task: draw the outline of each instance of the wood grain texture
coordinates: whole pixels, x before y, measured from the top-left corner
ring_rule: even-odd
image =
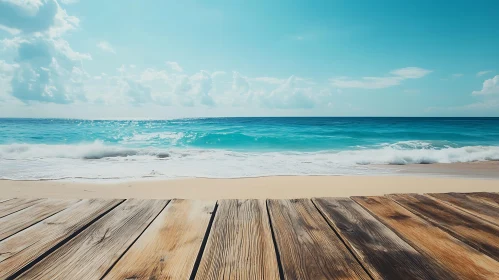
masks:
[[[121,202],[123,200],[83,200],[52,216],[0,242],[0,279],[3,279],[16,273],[52,248],[57,246],[66,239],[96,218]]]
[[[268,200],[268,206],[272,225],[277,243],[285,279],[371,279],[331,228],[313,204],[310,199],[294,199],[292,200]]]
[[[84,280],[101,279],[109,269],[145,229],[167,204],[168,200],[147,200],[129,199],[118,206],[62,246],[21,275],[25,279],[80,279]]]
[[[475,193],[467,193],[466,195],[478,201],[486,203],[493,205],[491,206],[499,207],[499,194],[497,193],[481,192],[477,192]]]
[[[424,218],[432,223],[432,224],[445,230],[453,236],[465,243],[486,254],[499,261],[499,227],[495,226],[480,219],[472,215],[440,202],[427,196],[416,194],[395,194],[388,196],[417,215]]]
[[[432,225],[428,222],[414,214],[387,197],[354,197],[353,199],[374,215],[382,222],[397,233],[404,240],[424,254],[432,258],[451,271],[459,279],[499,279],[499,267],[498,262],[468,246],[439,228]]]
[[[472,198],[466,194],[460,193],[441,193],[437,194],[427,194],[440,200],[450,204],[455,207],[468,212],[482,219],[492,223],[499,226],[499,208],[487,203],[482,202]]]
[[[359,205],[349,198],[319,198],[313,200],[316,205],[326,218],[329,223],[336,231],[355,254],[374,279],[453,279],[454,276],[434,261],[418,252],[399,237],[392,231],[376,219]]]
[[[42,220],[60,211],[73,204],[78,202],[80,200],[68,200],[48,199],[41,202],[19,211],[7,216],[0,218],[0,241]]]
[[[196,274],[195,279],[256,279],[279,279],[278,265],[269,224],[265,201],[261,200],[221,200],[219,204],[213,224]]]
[[[26,199],[17,198],[9,200],[8,200],[2,203],[0,203],[0,218],[4,217],[18,211],[31,206],[44,200],[42,199]]]
[[[137,280],[144,279],[189,279],[208,227],[216,202],[212,201],[178,200],[173,200],[168,205],[111,270],[104,279],[133,279]]]

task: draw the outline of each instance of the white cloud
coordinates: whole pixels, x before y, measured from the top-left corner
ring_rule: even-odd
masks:
[[[55,45],[51,40],[40,39],[23,43],[19,46],[18,53],[16,60],[19,65],[15,70],[11,84],[11,92],[12,96],[26,103],[34,101],[41,102],[48,102],[65,104],[77,101],[85,100],[84,87],[84,80],[89,76],[79,65],[80,56],[69,50],[60,51],[60,46]],[[62,48],[69,48],[67,45]]]
[[[168,81],[170,77],[169,77],[168,73],[164,70],[157,70],[150,68],[149,68],[142,72],[140,79],[142,81],[148,81],[161,80]]]
[[[311,108],[315,106],[315,102],[312,96],[312,90],[309,88],[298,87],[296,76],[291,76],[281,85],[277,88],[272,91],[267,95],[260,95],[260,99],[264,106],[272,108],[286,109],[290,109]]]
[[[21,33],[21,30],[14,28],[10,28],[6,26],[2,25],[0,25],[0,30],[2,30],[12,35],[17,35]]]
[[[80,1],[78,0],[59,0],[62,4],[66,4],[66,5],[78,3]]]
[[[114,54],[116,53],[113,47],[109,42],[105,41],[100,41],[97,45],[98,48],[106,52],[112,53]]]
[[[399,85],[403,81],[407,79],[416,79],[421,78],[427,75],[433,71],[416,67],[407,67],[405,68],[397,69],[390,72],[391,76],[383,77],[364,77],[360,79],[352,79],[348,77],[340,77],[332,78],[329,80],[332,85],[339,88],[354,88],[371,89],[375,89],[386,88]]]
[[[374,89],[385,88],[393,86],[399,85],[402,80],[400,77],[363,77],[362,79],[358,80],[351,79],[347,77],[339,77],[337,78],[330,79],[331,84],[336,87],[341,88],[353,88]]]
[[[479,77],[487,74],[493,72],[489,70],[485,70],[487,71],[481,71],[476,74],[477,77]]]
[[[11,38],[5,38],[1,40],[0,41],[0,45],[2,50],[15,49],[17,49],[21,43],[29,42],[28,41],[28,40],[24,38],[20,37],[15,37]]]
[[[459,78],[463,76],[465,74],[458,73],[452,74],[452,77],[455,78]]]
[[[15,69],[19,67],[19,65],[17,64],[10,64],[4,61],[5,60],[0,60],[0,75],[4,74],[8,74],[12,73]]]
[[[273,77],[258,77],[250,79],[253,81],[262,82],[271,84],[275,84],[279,85],[284,83],[285,81],[286,83],[286,79],[281,79]]]
[[[56,38],[58,39],[54,39],[50,40],[54,47],[57,51],[63,54],[68,58],[72,60],[92,60],[92,58],[90,54],[85,53],[81,53],[73,50],[70,46],[68,42],[60,38]]]
[[[482,89],[478,91],[474,91],[473,90],[472,95],[484,95],[499,94],[499,75],[496,75],[496,76],[490,79],[485,80],[483,84]]]
[[[177,62],[175,62],[167,61],[166,64],[173,70],[177,72],[183,72],[183,70]]]
[[[74,16],[69,16],[66,11],[67,10],[62,9],[57,3],[57,12],[53,20],[53,24],[50,27],[48,31],[49,36],[53,38],[54,37],[59,37],[61,36],[68,31],[73,30],[79,27],[79,22],[80,22],[78,18]]]
[[[433,71],[417,67],[407,67],[405,68],[397,69],[390,72],[390,74],[406,79],[416,79],[421,78],[427,75]]]
[[[215,71],[211,73],[211,75],[212,79],[218,78],[223,76],[227,74],[225,71]]]

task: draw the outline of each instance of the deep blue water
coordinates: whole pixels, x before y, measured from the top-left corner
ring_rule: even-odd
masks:
[[[161,120],[77,120],[55,119],[0,119],[0,177],[14,179],[71,178],[124,178],[197,176],[212,177],[230,177],[295,174],[344,174],[357,173],[368,164],[395,164],[499,160],[499,118],[339,118],[224,118]]]

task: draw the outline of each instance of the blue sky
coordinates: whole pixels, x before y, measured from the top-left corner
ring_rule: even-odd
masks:
[[[373,1],[227,1],[185,1],[0,0],[0,117],[143,118],[165,118],[219,116],[499,116],[499,1],[403,1],[395,0]]]

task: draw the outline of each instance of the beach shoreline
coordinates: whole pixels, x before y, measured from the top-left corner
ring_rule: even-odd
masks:
[[[0,198],[58,198],[62,199],[77,198],[128,198],[151,199],[198,199],[202,200],[223,199],[281,199],[323,197],[337,197],[383,195],[394,193],[432,193],[455,192],[499,192],[499,179],[487,179],[447,177],[403,176],[271,176],[267,177],[224,179],[193,178],[183,179],[134,181],[111,183],[93,183],[62,181],[20,181],[0,180]]]

